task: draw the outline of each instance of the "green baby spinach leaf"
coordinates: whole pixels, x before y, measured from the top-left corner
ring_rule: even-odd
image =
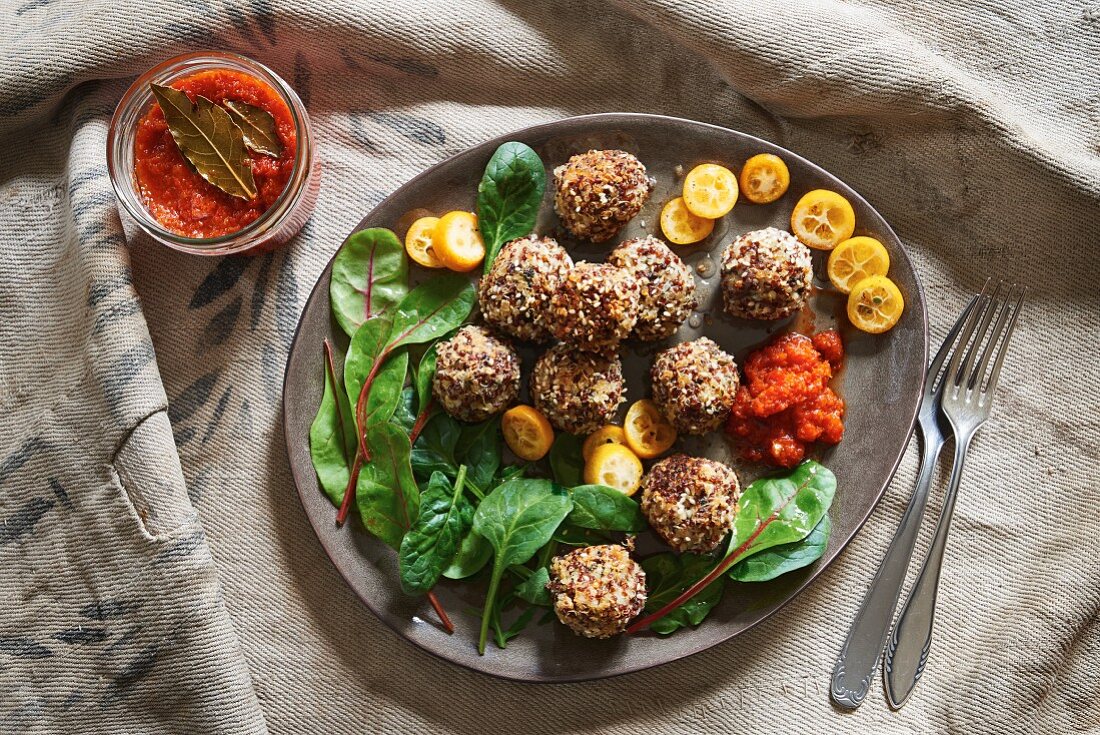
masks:
[[[458,580],[472,576],[482,569],[492,557],[493,549],[487,540],[472,529],[463,537],[456,554],[447,568],[443,570],[442,575],[447,578]]]
[[[455,419],[444,413],[438,413],[430,419],[417,439],[412,451],[412,466],[417,476],[427,480],[436,471],[444,472],[450,477],[456,476],[459,463],[456,458],[456,448],[462,433],[462,427]]]
[[[474,515],[474,530],[489,542],[495,554],[478,644],[479,654],[484,653],[489,627],[503,572],[509,566],[526,562],[550,540],[555,530],[572,508],[572,502],[566,490],[545,479],[513,479],[500,485],[482,500]]]
[[[612,538],[605,532],[581,527],[573,523],[567,518],[553,534],[552,540],[563,545],[579,547],[603,544],[611,542]]]
[[[825,515],[808,536],[801,540],[773,547],[743,559],[732,566],[729,572],[729,578],[743,582],[761,582],[773,579],[781,575],[807,566],[818,560],[825,552],[831,532],[831,521],[829,515]]]
[[[324,386],[322,399],[309,433],[311,458],[322,490],[335,505],[339,506],[349,480],[351,464],[356,452],[355,425],[350,403],[342,388],[337,387],[331,343],[326,339],[324,343]]]
[[[546,185],[545,166],[535,151],[523,143],[511,141],[500,145],[489,161],[478,187],[477,207],[478,223],[486,249],[484,268],[487,273],[502,246],[511,240],[528,235],[535,227]]]
[[[415,394],[415,389],[409,386],[402,390],[400,399],[395,409],[391,422],[401,428],[406,434],[410,433],[416,421],[416,416],[414,412]],[[416,473],[415,459],[413,464],[414,474]],[[430,472],[425,477],[425,479],[430,478]],[[415,444],[413,451],[415,454]]]
[[[421,413],[425,411],[432,399],[432,384],[436,370],[437,354],[436,350],[438,342],[431,345],[423,354],[417,368],[414,382],[417,396],[417,412]]]
[[[646,521],[637,502],[620,491],[603,485],[580,485],[573,488],[571,492],[574,507],[567,520],[571,523],[582,528],[604,531],[617,531],[631,533],[638,533],[646,528]]]
[[[539,567],[525,580],[516,585],[513,591],[516,597],[533,605],[549,607],[553,605],[551,594],[546,586],[549,581],[549,570],[545,567]]]
[[[583,440],[579,437],[562,432],[557,434],[551,447],[548,459],[554,481],[559,484],[566,487],[572,487],[582,484],[584,463],[582,452]]]
[[[333,313],[338,323],[349,337],[353,337],[361,324],[372,317],[386,312],[400,302],[407,294],[408,262],[403,245],[392,231],[382,228],[372,228],[353,233],[341,247],[333,261],[330,288],[330,297]]]
[[[351,402],[357,401],[363,384],[373,367],[389,333],[390,323],[386,317],[381,316],[370,319],[362,324],[351,340],[344,368],[344,385]],[[407,352],[402,350],[382,364],[374,378],[371,389],[366,398],[366,411],[364,424],[368,429],[375,424],[389,421],[398,406],[408,370],[409,358]]]
[[[444,569],[449,566],[457,551],[462,540],[471,528],[474,508],[462,493],[466,470],[463,465],[459,470],[454,486],[442,472],[434,473],[421,495],[417,520],[402,539],[399,551],[399,570],[401,586],[407,594],[425,593],[434,587]]]
[[[418,516],[419,506],[419,493],[410,464],[409,436],[393,423],[383,423],[370,427],[367,433],[367,440],[372,452],[371,461],[362,466],[356,488],[356,502],[364,527],[394,549],[399,549],[403,537]]]
[[[652,612],[660,609],[701,579],[714,567],[715,559],[710,556],[667,552],[644,559],[641,564],[646,574],[647,588],[646,612]],[[659,634],[668,635],[683,627],[698,625],[721,599],[724,587],[724,577],[715,582],[698,594],[652,624],[651,628]]]
[[[832,502],[837,487],[834,474],[816,461],[807,460],[789,473],[762,478],[749,485],[742,494],[734,522],[733,535],[726,554],[707,574],[657,610],[630,625],[626,632],[632,633],[652,625],[692,599],[721,577],[737,562],[769,548],[799,541],[808,536],[826,514]]]
[[[483,495],[490,490],[501,461],[502,453],[502,439],[500,431],[500,418],[494,417],[483,422],[463,427],[456,449],[456,460],[468,466],[467,482],[472,485],[477,494]]]

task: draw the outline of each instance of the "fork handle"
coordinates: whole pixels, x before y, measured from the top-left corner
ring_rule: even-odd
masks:
[[[921,465],[915,488],[892,541],[856,616],[834,666],[830,690],[832,698],[837,705],[849,709],[856,709],[867,695],[873,673],[885,646],[893,614],[899,600],[929,494],[929,490],[938,457],[944,441],[938,432],[921,432],[922,453]]]
[[[951,519],[970,440],[969,435],[964,439],[957,437],[951,477],[932,543],[919,575],[903,607],[889,641],[884,661],[884,676],[887,698],[894,709],[900,708],[907,701],[924,670],[932,640],[938,586]]]

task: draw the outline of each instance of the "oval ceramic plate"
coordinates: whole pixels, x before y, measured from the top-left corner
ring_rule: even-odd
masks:
[[[330,316],[329,287],[331,264],[321,276],[306,304],[289,357],[284,386],[284,421],[290,461],[303,506],[321,542],[337,569],[371,610],[400,635],[429,652],[466,667],[504,678],[531,681],[572,681],[616,675],[674,661],[738,635],[775,612],[815,578],[834,559],[868,517],[896,469],[906,445],[919,403],[927,354],[926,314],[919,280],[896,235],[880,215],[851,188],[806,159],[762,140],[726,129],[685,120],[638,114],[602,114],[567,119],[522,130],[470,149],[424,172],[395,192],[362,220],[358,228],[389,227],[402,237],[415,211],[474,210],[478,182],[491,153],[505,140],[520,140],[538,151],[549,173],[573,154],[591,149],[619,148],[634,153],[646,165],[657,186],[643,211],[611,242],[596,247],[565,238],[552,207],[552,180],[548,185],[537,232],[556,235],[576,260],[601,260],[621,239],[659,233],[658,215],[663,204],[679,194],[683,173],[700,162],[719,162],[737,172],[748,156],[767,151],[783,157],[791,171],[791,188],[776,204],[754,205],[743,198],[700,245],[673,248],[694,269],[700,294],[700,310],[671,341],[707,334],[741,362],[747,351],[777,331],[840,328],[848,360],[837,382],[847,404],[845,440],[818,456],[838,477],[838,490],[831,511],[833,529],[827,552],[816,564],[766,583],[729,585],[721,603],[701,625],[664,638],[649,634],[595,641],[578,637],[556,621],[530,626],[503,651],[490,644],[484,656],[476,654],[478,620],[464,611],[481,606],[485,585],[443,581],[435,590],[457,626],[454,635],[444,633],[423,597],[404,596],[398,585],[395,553],[368,534],[357,519],[338,529],[334,524],[335,509],[321,492],[310,459],[308,435],[323,389],[322,341],[327,337],[346,348],[347,341]],[[717,271],[721,250],[739,233],[770,226],[788,229],[791,209],[802,194],[817,187],[839,191],[853,203],[857,218],[856,233],[878,237],[891,253],[890,275],[905,296],[907,308],[898,325],[885,335],[870,336],[851,329],[843,316],[846,299],[830,288],[825,274],[826,253],[814,252],[815,292],[809,309],[798,317],[773,323],[729,319],[722,314]],[[627,385],[627,403],[647,395],[646,372],[658,345],[628,345],[623,354]],[[737,464],[723,438],[717,435],[680,446],[682,450]],[[525,383],[535,351],[523,350]],[[750,481],[762,469],[743,467],[742,483]]]

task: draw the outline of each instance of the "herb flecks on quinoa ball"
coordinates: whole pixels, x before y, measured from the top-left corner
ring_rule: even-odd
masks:
[[[741,491],[737,475],[732,469],[717,461],[678,454],[669,457],[655,464],[643,480],[641,508],[651,527],[670,546],[678,552],[706,553],[716,548],[732,528]]]
[[[704,337],[676,345],[658,353],[651,368],[650,375],[653,398],[664,415],[681,434],[700,435],[720,428],[730,414],[739,383],[737,367],[733,357],[719,348],[711,339]]]
[[[543,353],[535,363],[530,380],[530,392],[535,407],[542,412],[556,429],[581,436],[589,434],[612,421],[620,405],[626,398],[621,362],[617,354],[603,355],[580,351],[568,345],[558,344]]]
[[[532,235],[506,243],[479,285],[479,304],[482,315],[489,324],[504,333],[517,339],[539,343],[548,341],[551,335],[546,323],[551,298],[573,266],[572,258],[553,238]]]
[[[438,345],[436,370],[432,384],[433,395],[447,413],[458,420],[469,422],[482,421],[500,412],[518,397],[520,386],[520,361],[514,349],[506,342],[480,326],[466,326],[457,332],[454,337]]]
[[[549,319],[551,331],[557,339],[582,350],[597,352],[613,351],[629,336],[637,321],[639,309],[639,282],[629,271],[610,264],[582,262],[575,265],[552,296]]]
[[[812,284],[812,258],[810,249],[789,233],[775,228],[768,228],[743,234],[737,238],[723,251],[721,283],[725,310],[734,317],[764,320],[772,320],[786,317],[801,309],[808,299]]]
[[[559,620],[577,634],[591,638],[608,638],[624,631],[629,621],[643,610],[647,597],[644,570],[630,557],[629,548],[615,543],[581,548],[553,559],[550,566],[551,578],[547,586],[552,595],[554,610]]]
[[[567,163],[554,169],[555,197],[555,209],[565,227],[576,237],[598,243],[611,239],[627,222],[638,214],[649,197],[654,184],[645,167],[635,156],[620,150],[591,150],[585,153],[572,156]]]
[[[696,283],[689,267],[659,239],[649,236],[623,242],[608,255],[608,262],[630,272],[639,283],[639,314],[632,336],[643,341],[655,341],[671,337],[697,306]]]

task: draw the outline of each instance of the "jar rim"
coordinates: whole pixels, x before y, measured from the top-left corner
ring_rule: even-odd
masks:
[[[156,239],[189,252],[228,254],[248,250],[258,244],[252,241],[261,233],[276,226],[293,213],[295,204],[305,193],[312,164],[312,146],[307,113],[299,97],[279,75],[260,62],[233,52],[208,50],[185,53],[165,60],[140,75],[124,93],[113,114],[108,134],[107,149],[107,165],[117,199],[138,225]],[[291,175],[279,196],[257,219],[236,231],[212,237],[189,237],[165,228],[141,202],[132,171],[119,171],[119,145],[132,145],[134,126],[122,130],[122,119],[137,105],[145,106],[150,82],[161,81],[167,83],[186,76],[189,72],[218,67],[219,62],[230,68],[235,67],[273,88],[287,105],[294,127],[297,143]]]

